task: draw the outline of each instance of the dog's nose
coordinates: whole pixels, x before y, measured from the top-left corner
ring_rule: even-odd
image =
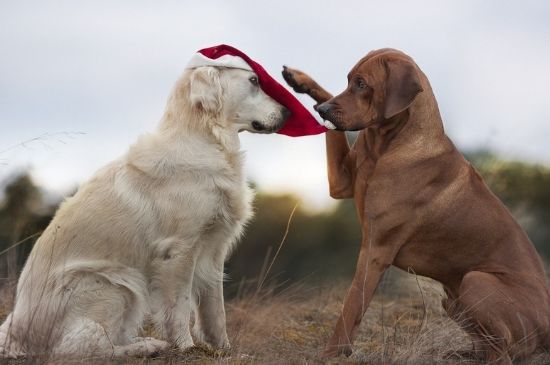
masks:
[[[318,113],[319,113],[322,118],[326,117],[328,113],[330,113],[332,106],[331,104],[325,102],[325,103],[320,104],[316,109]]]
[[[257,121],[252,121],[251,126],[252,124],[253,129],[257,131],[261,131],[265,129],[264,125],[261,123]]]

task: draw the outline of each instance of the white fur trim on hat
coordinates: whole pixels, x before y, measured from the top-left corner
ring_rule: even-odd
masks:
[[[196,53],[190,60],[185,68],[190,69],[206,66],[220,67],[235,68],[253,71],[251,67],[241,58],[237,56],[228,55],[224,55],[216,59],[211,59],[207,57],[200,53]]]

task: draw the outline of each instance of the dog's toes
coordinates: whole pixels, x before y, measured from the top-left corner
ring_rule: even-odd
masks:
[[[288,66],[284,65],[283,68],[282,75],[284,79],[290,87],[292,87],[295,92],[300,93],[306,93],[310,90],[304,84],[297,81],[297,75],[303,74],[299,71],[288,67]]]
[[[294,88],[296,86],[296,82],[290,69],[285,65],[283,65],[283,68],[282,75],[284,79],[287,83],[290,86]]]
[[[117,357],[124,356],[147,357],[153,357],[157,356],[164,351],[170,347],[169,343],[165,341],[150,337],[143,338],[139,337],[132,344],[121,346],[116,346],[113,356]]]
[[[144,339],[147,346],[151,354],[158,354],[158,353],[163,351],[170,347],[170,344],[166,341],[161,340],[149,337]]]
[[[181,352],[186,353],[191,351],[192,352],[201,347],[200,345],[197,346],[193,341],[192,339],[188,339],[184,341],[179,341],[176,345],[177,349]]]

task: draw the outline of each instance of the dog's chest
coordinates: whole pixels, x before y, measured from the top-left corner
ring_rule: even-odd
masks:
[[[210,231],[244,224],[250,216],[251,208],[251,192],[245,181],[234,181],[232,184],[223,186],[216,186],[214,192],[216,202],[212,217],[205,226],[205,230]]]
[[[251,210],[252,192],[246,182],[243,171],[234,169],[228,170],[224,170],[214,174],[203,175],[201,179],[201,184],[197,185],[198,190],[194,192],[187,190],[187,194],[185,194],[186,204],[190,209],[192,215],[190,218],[196,225],[201,235],[208,239],[219,240],[212,236],[217,236],[228,238],[238,235],[244,225],[251,216],[252,208]],[[182,229],[187,229],[188,225],[186,224]],[[185,213],[187,215],[189,211]]]
[[[246,182],[244,171],[242,171],[242,160],[237,156],[232,163],[223,164],[219,159],[197,167],[183,169],[168,178],[149,181],[148,185],[139,180],[139,173],[132,170],[125,170],[126,175],[122,176],[116,185],[125,203],[142,227],[152,227],[145,233],[153,236],[172,237],[181,237],[188,241],[197,240],[201,236],[209,241],[215,241],[236,236],[250,217],[252,211],[251,206],[252,194]],[[144,222],[151,223],[147,226]]]

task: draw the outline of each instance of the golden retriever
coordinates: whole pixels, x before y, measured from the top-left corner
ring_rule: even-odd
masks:
[[[62,204],[52,221],[32,250],[18,282],[15,307],[0,329],[0,354],[9,357],[44,353],[111,356],[152,354],[172,344],[183,351],[194,345],[194,339],[223,349],[229,346],[226,330],[222,280],[224,262],[251,215],[251,194],[243,170],[244,153],[240,150],[239,131],[268,133],[278,131],[288,115],[287,110],[259,89],[256,74],[248,70],[214,67],[199,67],[186,70],[173,89],[160,124],[155,132],[140,137],[125,155],[101,169],[70,198]],[[139,328],[149,314],[163,339],[137,338]],[[190,330],[190,317],[193,310],[195,317],[194,327]]]

